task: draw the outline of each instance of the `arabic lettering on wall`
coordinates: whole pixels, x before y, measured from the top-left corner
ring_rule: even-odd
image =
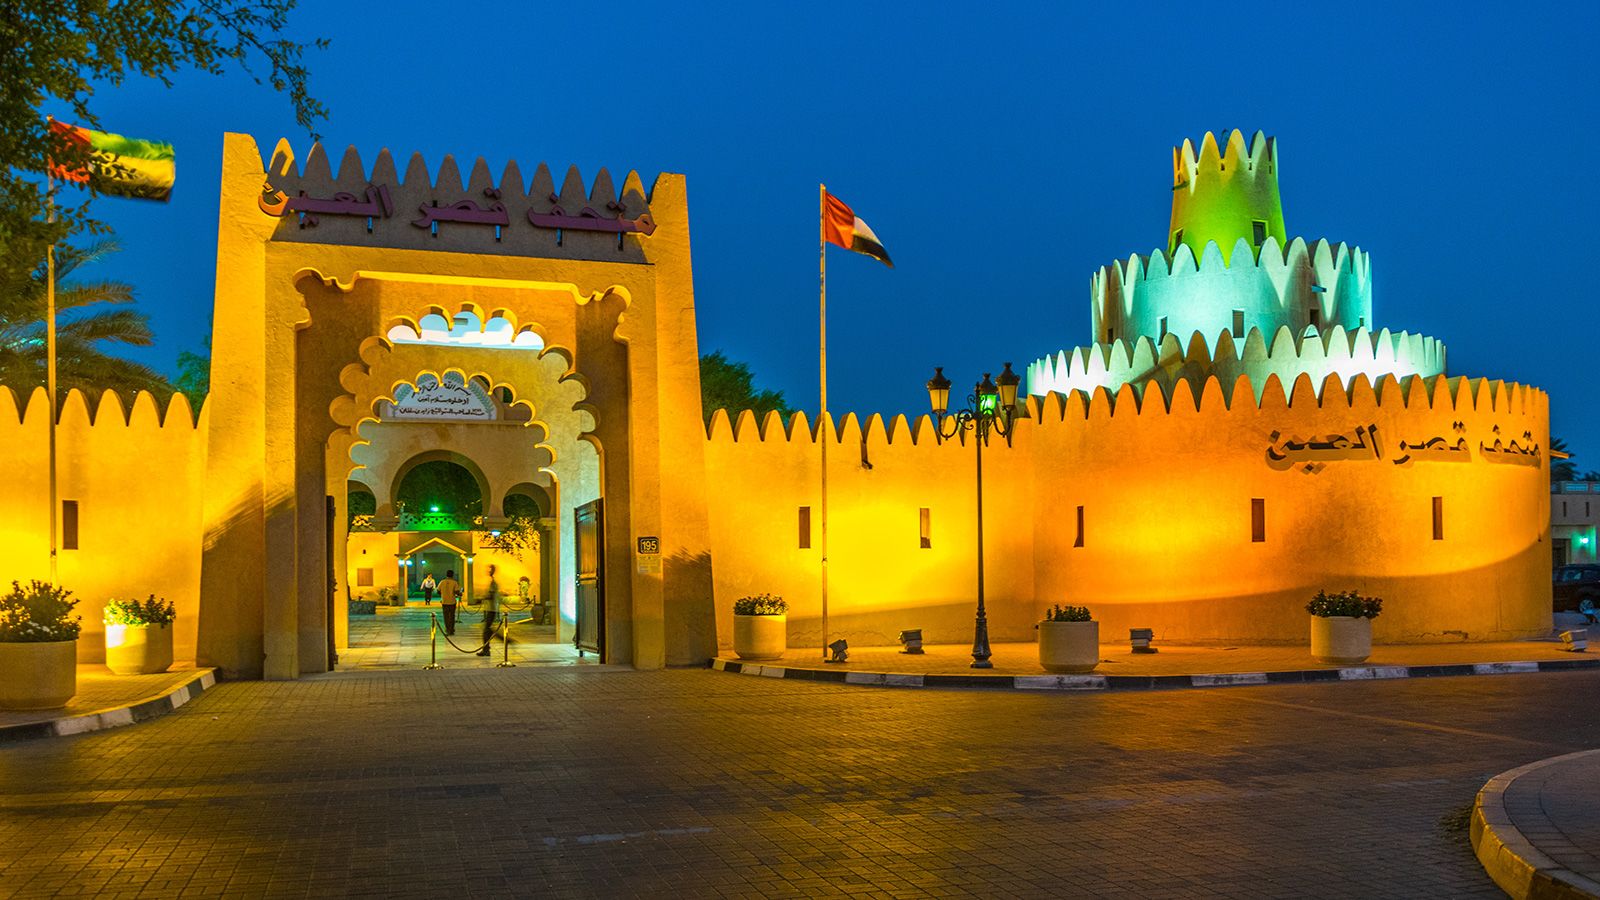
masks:
[[[323,216],[342,216],[364,218],[370,234],[376,220],[391,218],[395,212],[388,184],[369,184],[362,196],[347,192],[338,192],[327,198],[310,197],[303,191],[291,198],[265,180],[258,201],[260,211],[277,219],[292,214],[297,216],[300,228],[315,227]],[[561,208],[558,195],[550,194],[552,209],[542,213],[529,209],[525,217],[532,227],[560,231],[565,230],[614,233],[620,238],[625,234],[653,235],[656,226],[648,212],[630,220],[624,217],[625,207],[615,202],[608,202],[604,213],[586,205],[573,215]],[[410,223],[437,234],[440,223],[494,226],[497,241],[501,236],[501,230],[512,225],[512,218],[497,188],[483,189],[484,204],[469,198],[446,202],[435,199],[419,206],[419,216]]]
[[[1316,474],[1334,462],[1378,462],[1387,458],[1394,465],[1405,467],[1420,462],[1466,463],[1477,457],[1487,463],[1539,467],[1541,463],[1541,450],[1528,430],[1506,442],[1502,437],[1500,425],[1492,428],[1493,443],[1478,442],[1475,455],[1466,435],[1467,428],[1463,421],[1454,421],[1452,425],[1452,437],[1439,436],[1398,439],[1387,450],[1376,424],[1359,425],[1349,432],[1302,438],[1288,436],[1273,430],[1266,453],[1268,467],[1281,471],[1295,470],[1307,474]]]

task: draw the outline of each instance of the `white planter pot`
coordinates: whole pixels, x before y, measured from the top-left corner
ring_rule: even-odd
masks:
[[[28,643],[0,643],[0,708],[12,710],[29,710],[52,709],[64,706],[76,694],[76,640],[67,641]]]
[[[781,658],[786,649],[786,615],[758,615],[754,616],[734,615],[734,652],[740,659],[768,660]]]
[[[105,633],[106,653],[106,665],[114,673],[120,675],[155,674],[165,672],[173,664],[173,630],[170,624],[157,625],[107,625]]]
[[[1331,617],[1311,616],[1310,634],[1311,654],[1318,662],[1347,665],[1361,663],[1371,655],[1371,619],[1362,617]]]
[[[1039,635],[1038,644],[1040,666],[1048,672],[1057,673],[1086,673],[1094,670],[1099,660],[1098,622],[1093,620],[1085,622],[1041,622],[1038,626]]]

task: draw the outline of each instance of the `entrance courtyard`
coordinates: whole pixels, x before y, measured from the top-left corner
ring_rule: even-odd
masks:
[[[456,634],[451,639],[443,632],[441,606],[436,602],[430,605],[409,604],[397,607],[378,607],[372,615],[351,615],[349,647],[338,654],[338,671],[374,669],[420,669],[434,659],[447,668],[493,668],[507,661],[518,666],[547,666],[600,665],[593,653],[582,653],[570,642],[557,639],[555,624],[527,609],[505,608],[509,642],[501,642],[498,626],[490,640],[490,657],[480,657],[471,652],[482,646],[483,611],[462,605],[457,613]]]

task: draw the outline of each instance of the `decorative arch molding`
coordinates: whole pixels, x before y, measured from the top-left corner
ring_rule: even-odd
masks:
[[[364,424],[379,422],[378,405],[393,400],[400,385],[414,385],[423,374],[441,378],[452,371],[466,378],[482,378],[494,391],[509,389],[513,405],[529,408],[531,418],[521,425],[538,429],[532,449],[543,457],[537,471],[557,483],[567,473],[569,439],[584,441],[601,450],[596,432],[600,416],[588,401],[588,381],[574,369],[571,352],[556,345],[535,353],[507,353],[481,347],[468,356],[458,346],[423,344],[396,345],[385,338],[368,337],[358,349],[359,362],[347,365],[340,374],[340,385],[347,392],[330,403],[329,413],[337,428],[334,443],[345,448],[345,458],[356,465],[358,474],[366,464],[358,449],[372,443],[362,432]],[[505,492],[494,478],[481,477],[486,515],[498,510]],[[400,482],[391,479],[388,494],[378,493],[380,511],[391,502]],[[360,479],[371,482],[376,475]]]

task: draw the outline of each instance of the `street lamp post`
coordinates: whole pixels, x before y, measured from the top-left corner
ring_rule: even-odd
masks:
[[[1005,362],[1003,371],[996,381],[986,372],[968,399],[966,408],[949,409],[950,381],[943,375],[942,367],[936,367],[935,374],[926,384],[934,420],[936,441],[959,436],[964,445],[968,431],[973,432],[976,460],[977,590],[977,606],[971,668],[992,668],[985,604],[983,517],[983,480],[982,451],[992,432],[1005,439],[1009,447],[1012,437],[1020,378],[1012,371],[1010,362]]]

